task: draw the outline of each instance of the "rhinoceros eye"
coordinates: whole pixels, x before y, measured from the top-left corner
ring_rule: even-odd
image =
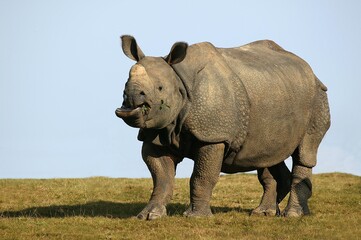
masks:
[[[158,88],[159,91],[162,91],[163,89],[162,85],[161,87],[160,85]]]

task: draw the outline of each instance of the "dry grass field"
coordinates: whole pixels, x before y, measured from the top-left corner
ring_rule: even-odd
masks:
[[[277,217],[249,217],[249,211],[258,205],[262,193],[262,189],[255,175],[244,174],[228,175],[222,176],[214,191],[212,201],[212,209],[215,217],[194,219],[182,217],[182,213],[187,207],[189,196],[189,190],[188,179],[177,179],[173,199],[168,208],[168,217],[153,221],[142,221],[133,217],[144,207],[150,195],[152,188],[152,179],[118,179],[101,177],[81,179],[0,179],[0,239],[185,239],[361,239],[361,177],[338,173],[313,175],[314,191],[310,202],[311,216],[293,219]],[[284,200],[282,207],[286,204]]]

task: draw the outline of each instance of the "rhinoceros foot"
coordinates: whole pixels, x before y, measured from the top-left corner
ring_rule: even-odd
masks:
[[[200,207],[196,208],[191,205],[190,205],[187,210],[183,213],[184,216],[189,217],[208,217],[213,216],[212,212],[209,206],[198,208]]]
[[[281,215],[285,217],[300,217],[305,215],[309,215],[310,213],[310,212],[307,205],[306,205],[302,207],[300,206],[296,206],[286,207],[286,208],[282,213]]]
[[[164,205],[156,204],[148,204],[137,216],[138,219],[147,220],[153,220],[167,215],[166,208]]]
[[[265,208],[263,206],[259,206],[251,211],[250,215],[253,216],[279,216],[280,214],[280,210],[278,206],[277,207],[273,207]]]

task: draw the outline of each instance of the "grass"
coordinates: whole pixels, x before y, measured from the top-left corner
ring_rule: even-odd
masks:
[[[306,217],[293,219],[274,217],[249,217],[249,211],[258,205],[262,193],[262,189],[255,175],[241,174],[222,176],[214,191],[212,201],[212,209],[215,217],[195,219],[182,217],[182,213],[187,207],[189,196],[188,179],[177,179],[173,199],[168,208],[169,217],[153,221],[141,221],[133,217],[145,206],[152,190],[152,179],[114,179],[101,177],[81,179],[24,179],[20,180],[10,179],[0,179],[0,239],[361,239],[361,177],[345,174],[333,173],[313,175],[314,192],[310,202],[311,215]],[[284,200],[282,207],[286,204]]]

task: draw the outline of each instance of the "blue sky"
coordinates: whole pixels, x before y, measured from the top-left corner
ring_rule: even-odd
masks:
[[[361,70],[361,31],[360,24],[361,1],[355,1],[203,1],[184,1],[176,3],[169,1],[109,1],[1,0],[0,8],[0,178],[40,178],[106,176],[111,177],[151,177],[140,155],[141,143],[136,140],[137,132],[115,116],[114,110],[121,105],[123,87],[128,76],[129,69],[134,63],[122,54],[119,36],[125,34],[133,34],[146,55],[165,56],[174,42],[185,41],[191,44],[207,40],[220,47],[238,46],[260,39],[272,39],[286,49],[300,56],[310,64],[318,77],[327,85],[332,117],[332,125],[319,149],[318,164],[314,169],[315,173],[338,171],[361,175],[361,140],[360,136],[361,110]],[[190,177],[193,161],[186,159],[178,166],[177,177]]]

